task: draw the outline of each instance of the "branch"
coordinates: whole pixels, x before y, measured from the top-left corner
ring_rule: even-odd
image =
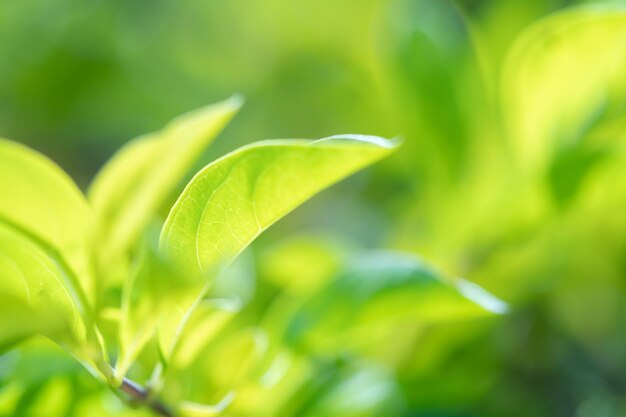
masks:
[[[149,408],[158,415],[164,417],[174,417],[174,413],[167,406],[157,399],[151,397],[149,390],[131,380],[124,378],[120,387],[120,390],[130,397],[132,403],[145,406]]]

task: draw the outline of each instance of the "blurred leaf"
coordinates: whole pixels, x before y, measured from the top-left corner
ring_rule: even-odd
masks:
[[[623,101],[626,84],[623,74],[626,69],[626,11],[622,8],[595,5],[573,9],[548,17],[534,24],[522,34],[512,48],[507,59],[503,76],[503,97],[507,119],[521,159],[532,168],[543,167],[562,144],[574,144],[581,140],[581,134],[597,117],[597,113],[608,111],[615,101]]]
[[[345,258],[348,251],[347,245],[330,236],[316,235],[301,235],[283,240],[278,244],[263,252],[259,262],[259,267],[264,279],[280,289],[297,295],[302,294],[310,294],[325,284],[327,280],[336,274]]]
[[[189,305],[193,303],[195,296],[202,288],[201,280],[192,278],[190,274],[182,274],[161,258],[159,254],[150,245],[146,245],[138,259],[137,264],[130,278],[125,281],[122,294],[122,305],[119,330],[119,354],[116,366],[117,377],[122,379],[146,344],[153,337],[158,326],[170,315],[183,315]]]
[[[168,383],[176,383],[184,387],[184,397],[187,401],[182,404],[187,411],[185,415],[201,415],[199,411],[211,412],[216,404],[225,402],[230,403],[238,389],[249,383],[255,377],[257,369],[267,352],[268,342],[266,334],[258,328],[245,328],[233,331],[213,340],[201,347],[201,354],[193,360],[193,366],[180,369],[168,379]],[[169,390],[167,384],[164,390]],[[191,412],[195,410],[197,414]]]
[[[52,162],[38,153],[14,142],[0,139],[0,223],[20,232],[31,240],[29,246],[39,246],[39,252],[45,251],[47,256],[52,256],[65,270],[65,284],[86,309],[92,306],[94,295],[94,282],[89,263],[91,247],[92,214],[86,201],[71,179]]]
[[[218,274],[209,291],[206,298],[215,299],[230,300],[235,305],[244,305],[250,303],[253,299],[255,295],[257,283],[256,266],[252,251],[248,250],[243,252]]]
[[[191,276],[207,275],[224,264],[229,262],[248,246],[260,233],[314,194],[352,173],[382,158],[392,152],[398,144],[375,137],[352,136],[338,136],[311,142],[294,140],[260,142],[244,147],[214,162],[199,172],[187,186],[168,217],[162,231],[160,244],[163,251]],[[162,345],[166,346],[173,340],[177,325],[163,327],[161,334]],[[178,320],[172,319],[173,324],[183,318],[182,314]]]
[[[47,381],[38,394],[36,400],[28,407],[27,415],[35,417],[44,415],[55,416],[61,416],[66,415],[72,406],[71,402],[75,399],[72,398],[72,388],[69,381],[61,376],[57,376]]]
[[[374,365],[358,364],[345,369],[341,369],[337,376],[320,391],[306,407],[298,412],[298,416],[323,417],[355,417],[378,416],[382,414],[386,416],[399,415],[402,410],[403,401],[399,386],[392,373],[382,367]]]
[[[226,326],[241,307],[239,302],[233,300],[223,299],[209,299],[203,301],[196,307],[191,315],[174,353],[172,361],[172,365],[180,369],[184,369],[192,365],[193,361],[200,355],[203,349],[220,335],[220,331]]]
[[[303,357],[299,357],[285,349],[271,359],[271,364],[260,377],[252,379],[244,386],[237,390],[235,400],[228,412],[232,411],[232,415],[257,416],[261,417],[282,416],[287,417],[300,410],[302,404],[317,394],[319,387],[325,383],[334,372],[334,363],[330,365],[315,362]]]
[[[241,105],[241,99],[236,96],[222,102],[188,113],[174,120],[161,131],[142,137],[130,142],[113,157],[96,177],[89,191],[89,199],[102,223],[102,250],[104,263],[126,251],[161,207],[164,202],[206,147],[218,134],[236,113]]]
[[[11,367],[5,367],[0,363],[0,369],[7,372],[0,377],[0,417],[39,417],[43,416],[60,417],[82,416],[105,417],[119,416],[134,417],[153,415],[139,410],[126,407],[118,397],[107,386],[96,380],[81,366],[63,350],[45,338],[33,338],[11,353]],[[7,402],[3,408],[2,400]]]
[[[141,254],[131,278],[125,281],[122,293],[122,305],[119,330],[119,355],[116,367],[117,377],[122,378],[160,326],[183,331],[174,342],[166,345],[175,350],[171,365],[180,368],[190,364],[198,354],[199,350],[224,326],[241,307],[243,300],[236,298],[214,298],[214,290],[210,298],[198,303],[185,323],[184,329],[179,327],[180,318],[194,302],[205,285],[204,279],[183,273],[169,263],[148,244]],[[232,271],[228,268],[219,275],[218,280],[227,280],[242,271]],[[163,353],[170,360],[170,350],[166,349]]]
[[[342,359],[322,360],[308,356],[295,356],[287,354],[285,366],[281,377],[275,381],[269,381],[270,371],[261,378],[256,385],[248,385],[237,392],[236,400],[228,411],[232,411],[232,415],[240,415],[266,417],[277,416],[287,417],[304,416],[345,416],[393,415],[402,410],[404,402],[393,372],[380,365],[365,362],[358,359]]]
[[[406,325],[427,325],[449,321],[458,321],[506,311],[506,305],[475,285],[463,280],[447,280],[414,256],[388,252],[373,252],[364,254],[352,260],[337,277],[318,293],[314,295],[290,321],[285,334],[286,341],[291,344],[333,354],[368,344],[387,343]]]
[[[182,417],[211,417],[220,415],[230,406],[235,396],[232,392],[228,394],[221,400],[217,403],[212,405],[201,404],[188,401],[184,401],[179,407],[179,412]]]
[[[560,152],[555,156],[555,160],[548,173],[548,177],[550,188],[557,202],[563,205],[568,202],[575,196],[583,182],[589,175],[593,168],[602,163],[607,156],[608,152],[601,149],[590,149],[584,146],[578,146]]]
[[[16,407],[20,398],[24,391],[24,389],[21,385],[13,383],[4,385],[0,389],[0,416],[7,416],[12,415],[13,411]]]
[[[217,341],[203,357],[200,367],[202,377],[208,376],[216,386],[225,390],[224,394],[242,384],[254,370],[265,353],[267,348],[266,335],[258,329],[250,329],[237,332]]]

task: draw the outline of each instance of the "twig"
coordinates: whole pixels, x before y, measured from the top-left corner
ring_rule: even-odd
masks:
[[[120,387],[120,390],[130,397],[130,400],[137,405],[143,405],[149,408],[158,415],[164,417],[175,417],[173,412],[167,406],[157,399],[151,397],[149,390],[131,380],[124,378]]]

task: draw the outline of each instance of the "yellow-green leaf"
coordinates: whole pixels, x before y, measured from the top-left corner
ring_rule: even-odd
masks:
[[[0,223],[0,297],[0,344],[17,340],[37,334],[43,334],[76,354],[80,351],[85,340],[85,323],[66,271],[40,246],[18,230],[4,224]]]
[[[140,255],[135,268],[130,277],[124,282],[121,314],[119,329],[119,353],[116,366],[117,378],[123,378],[147,343],[154,335],[158,326],[171,315],[184,314],[189,305],[194,302],[196,294],[200,292],[203,286],[200,281],[173,268],[154,250],[147,245]]]
[[[505,64],[503,79],[503,95],[506,118],[520,156],[526,165],[538,169],[548,162],[559,146],[575,143],[594,120],[611,106],[611,101],[622,96],[626,89],[626,9],[593,6],[574,9],[554,15],[538,22],[525,31],[513,46]]]
[[[250,244],[258,235],[275,222],[318,192],[360,169],[385,157],[396,148],[396,143],[375,137],[355,136],[338,136],[311,142],[302,140],[274,140],[259,142],[242,148],[214,162],[198,173],[186,188],[169,215],[163,229],[160,242],[162,250],[192,273],[203,273],[214,268],[222,262],[231,260]]]
[[[102,224],[100,240],[102,244],[102,257],[105,262],[124,252],[137,238],[209,143],[215,138],[235,114],[241,105],[241,98],[234,97],[229,100],[188,113],[174,120],[161,131],[141,137],[129,143],[114,156],[96,177],[89,191],[89,198]]]
[[[31,236],[55,255],[59,261],[67,264],[72,288],[81,302],[89,305],[93,301],[95,286],[90,263],[93,223],[93,217],[90,207],[78,189],[69,177],[52,162],[40,154],[17,143],[0,139],[0,216],[0,222],[22,231]]]
[[[427,325],[469,319],[506,311],[506,304],[470,282],[463,280],[448,280],[413,255],[391,252],[369,252],[356,257],[325,287],[313,296],[291,317],[284,334],[285,343],[333,354],[345,349],[360,349],[364,347],[368,350],[379,343],[386,344],[397,335],[399,329],[406,325]]]
[[[209,165],[197,174],[187,186],[169,215],[161,233],[160,248],[183,271],[193,277],[208,276],[242,252],[261,232],[316,193],[360,169],[381,159],[396,149],[398,143],[375,137],[354,135],[332,137],[315,141],[295,140],[274,140],[259,142],[242,148],[229,154]],[[168,323],[160,328],[160,339],[165,358],[169,355],[177,333],[177,327],[185,314],[168,317]]]

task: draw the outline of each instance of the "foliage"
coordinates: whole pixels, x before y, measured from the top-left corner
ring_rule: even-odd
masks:
[[[2,341],[5,345],[40,334],[62,346],[99,378],[134,401],[162,415],[213,415],[237,399],[232,412],[243,416],[258,413],[248,404],[240,407],[238,397],[271,395],[272,387],[261,382],[271,377],[273,386],[284,379],[273,367],[301,384],[311,383],[328,365],[314,365],[294,347],[304,335],[334,339],[366,324],[346,321],[341,329],[323,326],[323,317],[353,319],[355,314],[367,318],[429,322],[472,315],[481,310],[463,291],[441,281],[440,277],[412,259],[369,260],[345,278],[331,280],[317,292],[291,298],[294,321],[281,330],[279,322],[292,316],[286,313],[260,327],[252,322],[229,327],[227,322],[239,320],[235,300],[219,299],[210,293],[215,278],[265,229],[322,189],[393,152],[398,142],[367,136],[336,136],[315,141],[293,140],[262,141],[237,150],[206,166],[190,181],[165,220],[157,246],[144,231],[196,156],[240,106],[231,99],[178,119],[160,132],[127,144],[96,177],[88,202],[59,168],[34,151],[10,141],[1,142],[3,192],[11,196],[2,202],[2,320]],[[356,387],[380,384],[378,374],[385,371],[354,359],[334,369],[332,383],[339,390],[363,373],[365,382],[355,381]],[[146,389],[127,378],[137,363],[154,369],[149,379],[138,370],[137,375],[148,380]],[[379,298],[393,297],[381,306],[398,303],[412,285],[415,298],[404,300],[402,308],[379,311]],[[103,299],[103,295],[122,284],[121,300]],[[353,301],[344,305],[335,298],[348,296],[354,291]],[[332,348],[324,356],[332,362],[340,349]],[[117,357],[114,369],[108,363],[109,353]],[[106,314],[114,323],[102,324]],[[158,356],[143,352],[157,350]]]
[[[0,3],[0,55],[12,58],[0,65],[0,130],[56,159],[87,192],[86,200],[65,174],[38,154],[10,141],[0,141],[0,248],[0,343],[7,353],[0,357],[0,416],[148,415],[162,406],[185,415],[292,416],[616,416],[624,414],[624,274],[626,239],[624,135],[625,22],[623,1],[348,0],[344,1],[252,0],[243,7],[235,2],[85,2],[38,1]],[[162,130],[128,143],[86,187],[95,170],[123,139],[158,128],[174,115],[239,90],[247,97],[245,108],[237,97],[175,119]],[[248,137],[321,137],[344,130],[403,137],[403,146],[375,138],[328,139],[317,144],[296,140],[245,144]],[[317,191],[381,158],[375,167],[329,189],[268,230],[248,249],[243,249],[262,230]],[[208,160],[245,145],[201,169]],[[236,122],[225,126],[238,110]]]

